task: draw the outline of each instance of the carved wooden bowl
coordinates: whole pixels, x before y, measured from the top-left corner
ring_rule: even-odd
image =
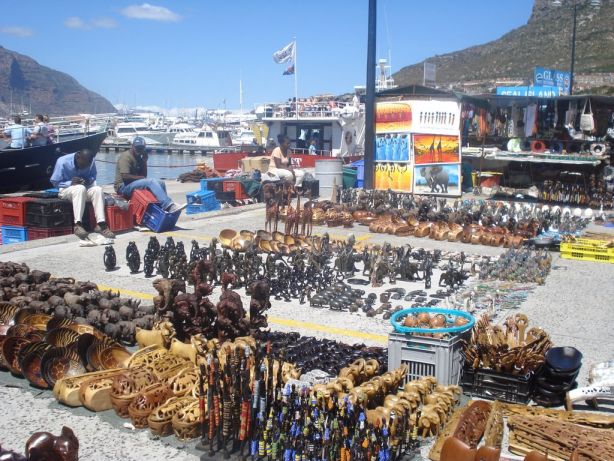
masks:
[[[283,243],[285,238],[285,234],[281,232],[277,231],[274,231],[272,234],[272,239],[277,242],[282,243]]]
[[[14,318],[17,313],[20,309],[18,306],[8,302],[0,302],[0,324],[14,324]]]
[[[125,418],[129,417],[128,407],[132,401],[141,390],[157,382],[157,380],[151,371],[144,368],[130,369],[114,377],[111,392],[111,403],[119,417]]]
[[[168,380],[169,386],[172,392],[173,396],[180,397],[187,395],[196,387],[198,387],[200,376],[197,367],[190,367],[184,369]]]
[[[172,395],[171,391],[167,384],[159,382],[147,387],[137,394],[128,407],[128,412],[134,426],[138,428],[143,428],[148,427],[147,420],[149,415],[159,406],[166,402]]]
[[[46,326],[46,331],[50,331],[57,328],[66,327],[75,323],[71,320],[66,318],[53,316],[48,322]]]
[[[182,357],[176,356],[172,354],[167,354],[157,359],[148,367],[155,376],[157,380],[167,380],[181,371],[186,368],[190,368],[194,365]]]
[[[163,404],[159,406],[148,416],[147,423],[153,434],[163,437],[173,433],[172,421],[175,414],[181,410],[199,401],[196,398],[189,396],[183,397],[172,397]]]
[[[219,236],[219,240],[222,246],[222,247],[229,248],[233,239],[237,236],[237,232],[235,230],[231,229],[224,229],[220,232]]]
[[[174,414],[172,421],[173,432],[177,438],[184,441],[196,438],[200,435],[200,423],[199,425],[200,413],[199,402],[195,400],[195,402],[181,409]]]
[[[134,353],[130,359],[128,364],[128,368],[149,367],[156,360],[161,357],[169,354],[168,350],[158,345],[151,345],[140,350]]]
[[[111,395],[113,380],[115,376],[124,371],[123,369],[116,369],[112,370],[106,370],[107,374],[100,376],[88,379],[82,382],[79,388],[79,399],[82,405],[90,410],[95,412],[108,410],[112,408]]]
[[[33,326],[25,324],[17,324],[10,326],[5,335],[9,337],[13,336],[24,337],[32,332],[37,331],[37,329]]]
[[[82,405],[80,398],[80,388],[82,384],[90,380],[106,377],[112,377],[118,374],[117,370],[106,370],[104,371],[87,373],[70,377],[67,377],[57,380],[53,388],[54,397],[61,403],[73,407],[77,407]],[[118,370],[123,372],[125,370]]]
[[[45,330],[48,322],[52,317],[50,315],[34,312],[28,313],[27,309],[23,309],[15,315],[15,324],[25,324],[33,327],[38,330]]]
[[[43,378],[52,389],[57,380],[66,377],[74,376],[82,374],[87,371],[82,363],[75,347],[52,347],[44,353],[41,359],[41,369]]]
[[[45,337],[45,341],[49,344],[56,347],[63,347],[68,346],[76,342],[80,335],[75,331],[66,327],[61,327],[47,332]]]
[[[102,370],[120,368],[125,368],[130,360],[131,355],[123,346],[117,345],[111,345],[101,342],[96,342],[91,344],[87,351],[87,364],[91,366],[94,370]]]
[[[263,230],[258,230],[256,234],[260,239],[261,240],[265,240],[267,241],[272,239],[272,235],[270,232]]]
[[[3,349],[3,344],[8,337],[9,336],[4,335],[0,336],[0,370],[8,370],[8,363],[7,365],[5,358],[4,360],[4,355],[2,351]]]
[[[18,357],[19,352],[23,347],[32,342],[24,337],[16,336],[11,336],[6,338],[2,345],[2,354],[4,358],[4,361],[8,367],[9,371],[15,375],[21,377],[22,375]]]
[[[239,233],[240,237],[243,239],[251,241],[254,240],[255,236],[255,233],[251,231],[247,230],[241,230]]]
[[[18,354],[21,371],[23,375],[33,386],[44,389],[48,389],[49,385],[44,379],[42,375],[41,364],[41,360],[44,354],[51,346],[42,341],[34,341],[22,347]]]
[[[94,335],[96,338],[101,340],[107,337],[104,333],[92,326],[83,324],[73,323],[65,327],[72,330],[78,333],[79,335],[87,333]]]

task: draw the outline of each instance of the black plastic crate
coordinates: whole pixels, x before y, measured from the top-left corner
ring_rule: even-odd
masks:
[[[72,213],[72,205],[71,201],[63,200],[55,198],[46,199],[42,198],[34,199],[29,201],[26,207],[26,213],[32,213],[49,215],[54,214]]]
[[[235,199],[235,192],[233,191],[227,191],[227,192],[215,190],[215,197],[218,201],[223,202],[234,201]]]
[[[530,401],[534,385],[535,378],[533,373],[525,375],[513,375],[506,373],[497,372],[493,370],[464,368],[461,380],[461,385],[465,394],[492,400],[498,400],[513,403],[527,403]]]

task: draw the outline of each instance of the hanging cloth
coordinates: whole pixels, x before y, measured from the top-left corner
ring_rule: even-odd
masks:
[[[525,137],[530,137],[535,133],[535,129],[537,116],[537,104],[531,104],[527,106],[525,113],[525,118],[524,133]]]

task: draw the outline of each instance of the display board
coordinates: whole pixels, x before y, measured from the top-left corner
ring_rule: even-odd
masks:
[[[440,100],[405,100],[390,102],[378,102],[376,106],[376,134],[374,184],[374,189],[391,189],[395,191],[454,196],[459,196],[461,192],[460,183],[461,146],[460,135],[460,103],[456,101]]]

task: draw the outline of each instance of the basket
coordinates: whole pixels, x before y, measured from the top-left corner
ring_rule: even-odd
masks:
[[[405,364],[409,370],[406,376],[406,382],[426,376],[433,376],[437,379],[438,383],[443,385],[458,384],[461,376],[463,360],[462,355],[462,342],[468,332],[445,339],[438,339],[430,337],[391,332],[388,338],[388,369],[395,369]]]
[[[149,190],[145,189],[134,190],[130,199],[130,205],[135,218],[137,224],[142,224],[143,215],[144,215],[147,209],[149,204],[155,203],[159,203],[157,199]]]
[[[9,197],[7,198],[0,199],[0,223],[2,224],[14,226],[25,226],[26,208],[26,203],[32,199],[28,197]]]
[[[535,379],[533,372],[526,375],[515,375],[497,372],[493,370],[464,368],[462,376],[461,383],[464,393],[468,394],[473,397],[475,396],[493,400],[498,400],[513,403],[520,403],[525,404],[530,401]]]
[[[584,239],[578,238],[572,243],[561,243],[560,248],[561,256],[565,259],[599,262],[614,263],[614,248],[607,246],[609,242],[600,240]]]
[[[223,181],[223,185],[222,187],[224,192],[234,192],[234,200],[241,200],[249,198],[249,197],[245,192],[243,185],[240,181],[233,180]]]
[[[141,223],[156,233],[168,231],[174,228],[181,213],[181,210],[171,213],[165,211],[156,204],[154,203],[150,203],[142,218],[142,222]]]
[[[122,231],[130,229],[133,227],[134,216],[132,212],[134,207],[129,207],[126,211],[117,206],[107,206],[105,212],[107,225],[111,231]]]
[[[68,227],[60,228],[28,228],[28,240],[34,240],[47,238],[72,234],[73,230],[72,226]]]
[[[24,242],[28,240],[28,229],[23,227],[13,226],[8,226],[5,225],[1,226],[2,236],[2,244],[5,245]]]

